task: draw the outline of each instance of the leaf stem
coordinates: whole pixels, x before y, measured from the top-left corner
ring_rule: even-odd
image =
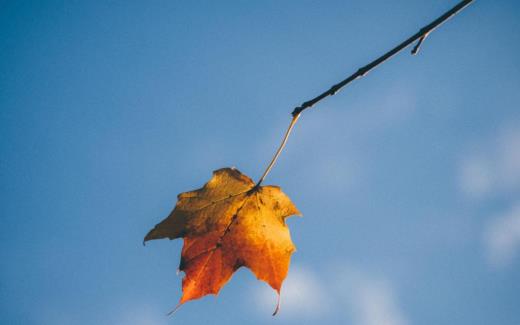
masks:
[[[286,131],[282,141],[271,161],[267,167],[263,174],[258,181],[255,187],[257,187],[261,184],[272,168],[277,160],[286,144],[290,134],[300,115],[300,113],[294,115],[293,116],[289,125],[289,126]]]
[[[303,103],[294,109],[291,113],[293,117],[281,143],[274,156],[256,185],[258,188],[272,168],[281,153],[296,122],[303,111],[313,106],[325,98],[334,95],[340,90],[352,81],[364,76],[370,71],[393,56],[417,41],[418,42],[412,51],[413,55],[417,54],[420,47],[430,33],[439,26],[450,18],[455,15],[475,0],[463,0],[429,24],[420,29],[419,31],[392,49],[365,66],[360,68],[354,73],[345,79],[331,87],[331,88],[310,100]]]

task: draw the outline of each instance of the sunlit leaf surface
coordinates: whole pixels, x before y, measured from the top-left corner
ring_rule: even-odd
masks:
[[[243,266],[248,267],[261,280],[266,282],[279,293],[288,271],[291,254],[295,251],[285,219],[289,216],[301,214],[288,197],[276,186],[256,186],[250,178],[233,168],[223,168],[214,172],[212,178],[200,189],[179,194],[176,206],[169,216],[151,230],[145,237],[145,241],[163,238],[184,238],[184,243],[179,270],[186,272],[182,282],[183,292],[179,304],[211,294],[217,294],[222,287],[237,269]]]

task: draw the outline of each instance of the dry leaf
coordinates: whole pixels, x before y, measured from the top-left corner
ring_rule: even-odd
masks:
[[[153,228],[145,237],[145,241],[163,238],[173,239],[183,237],[184,241],[179,270],[186,272],[182,282],[183,292],[178,307],[187,301],[202,297],[208,294],[217,294],[222,287],[237,269],[244,266],[252,270],[258,279],[265,281],[279,294],[283,281],[287,274],[291,255],[296,249],[291,240],[289,230],[285,222],[285,217],[301,214],[288,197],[276,186],[256,186],[250,178],[233,168],[223,168],[214,172],[212,178],[200,189],[180,194],[175,208],[167,218]]]

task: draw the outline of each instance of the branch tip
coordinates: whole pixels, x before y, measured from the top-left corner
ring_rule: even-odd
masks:
[[[429,33],[430,32],[426,33],[422,36],[419,39],[417,43],[411,51],[411,54],[414,55],[418,54],[419,51],[422,44],[427,37],[428,37]]]

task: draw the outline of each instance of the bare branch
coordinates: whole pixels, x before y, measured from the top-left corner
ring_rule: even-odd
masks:
[[[268,166],[256,185],[259,186],[263,181],[272,168],[284,147],[293,128],[298,118],[303,111],[313,106],[320,101],[327,97],[335,94],[349,83],[359,78],[364,76],[370,71],[393,56],[417,41],[416,45],[411,52],[413,55],[417,54],[423,42],[431,32],[451,17],[455,15],[475,0],[463,0],[451,9],[427,25],[422,28],[416,33],[389,51],[360,69],[342,81],[334,85],[328,90],[295,108],[292,113],[293,117],[288,129],[285,134],[282,142]]]
[[[425,37],[432,31],[451,17],[453,16],[470,4],[474,0],[464,0],[435,20],[431,23],[422,28],[416,33],[391,50],[367,65],[359,69],[353,74],[323,93],[312,99],[303,103],[301,106],[295,108],[292,114],[295,115],[314,105],[326,97],[334,95],[343,87],[354,80],[367,74],[371,70],[413,43],[421,38],[415,49],[416,53]]]

